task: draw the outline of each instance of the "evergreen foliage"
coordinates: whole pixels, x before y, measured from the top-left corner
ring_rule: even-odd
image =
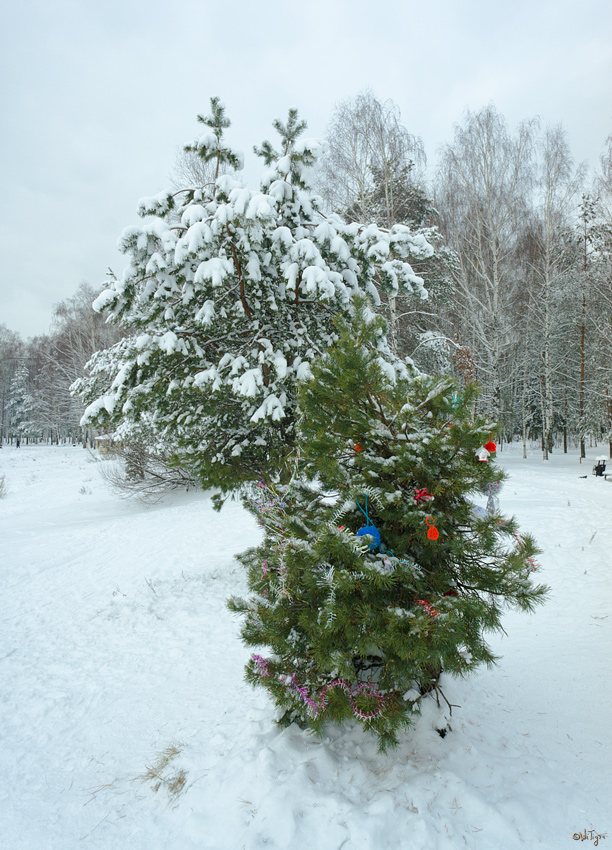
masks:
[[[31,388],[29,373],[25,361],[21,360],[15,372],[10,388],[10,433],[19,438],[32,436],[36,431],[34,422],[35,414],[35,403]]]
[[[351,319],[339,319],[339,340],[313,367],[313,378],[304,382],[300,394],[300,439],[293,480],[282,489],[262,483],[253,490],[251,506],[265,529],[264,543],[240,556],[248,572],[250,598],[230,600],[230,609],[245,615],[242,636],[247,645],[268,650],[267,658],[254,654],[246,669],[249,682],[266,688],[280,708],[283,724],[295,721],[320,733],[325,724],[355,718],[378,736],[382,750],[397,743],[399,729],[410,724],[424,694],[437,689],[440,672],[461,676],[496,660],[483,635],[501,628],[501,613],[508,604],[530,612],[543,599],[547,588],[531,583],[537,546],[529,535],[519,536],[515,520],[477,511],[470,499],[504,476],[492,461],[480,462],[475,454],[490,438],[491,424],[472,418],[476,390],[471,385],[459,399],[450,380],[429,379],[387,356],[383,322],[359,301]]]
[[[410,224],[416,228],[424,227],[436,213],[422,186],[413,180],[413,162],[389,162],[384,170],[380,165],[371,164],[372,185],[359,204],[355,202],[346,209],[345,218],[350,221],[359,221],[363,216],[365,210],[368,217],[387,226],[397,222]]]
[[[407,261],[430,256],[433,250],[425,238],[400,225],[384,232],[375,226],[348,225],[336,216],[322,216],[312,188],[315,168],[324,148],[320,143],[300,138],[306,126],[292,109],[286,123],[274,122],[281,139],[279,152],[267,141],[256,151],[266,164],[259,191],[253,192],[224,170],[241,167],[242,158],[226,144],[224,133],[229,124],[223,105],[213,97],[209,116],[199,118],[207,130],[188,150],[216,167],[216,180],[210,185],[191,187],[174,194],[164,192],[139,204],[143,225],[125,229],[119,245],[130,261],[121,279],[112,281],[94,305],[123,326],[129,336],[92,358],[89,376],[73,387],[88,405],[83,422],[114,429],[117,437],[128,439],[145,429],[173,452],[177,463],[195,473],[205,483],[229,492],[259,473],[277,471],[293,445],[297,381],[310,373],[310,363],[337,338],[333,316],[348,311],[355,295],[367,293],[377,302],[377,286],[385,291],[427,297],[421,280]]]

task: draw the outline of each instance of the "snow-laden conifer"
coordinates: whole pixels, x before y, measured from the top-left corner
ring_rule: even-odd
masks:
[[[18,364],[10,386],[9,398],[10,433],[17,438],[29,437],[36,432],[35,421],[35,400],[32,390],[28,367],[23,359]]]
[[[88,404],[83,422],[114,429],[117,437],[127,439],[146,429],[175,454],[177,461],[197,472],[203,481],[226,490],[271,468],[277,469],[294,441],[295,389],[298,380],[309,375],[311,364],[338,336],[332,320],[339,313],[347,313],[354,297],[367,292],[376,304],[379,288],[426,297],[423,281],[413,272],[409,260],[432,254],[431,245],[402,225],[383,232],[377,226],[347,225],[339,217],[321,215],[311,184],[323,145],[301,137],[306,126],[291,109],[286,123],[274,122],[281,140],[278,151],[267,141],[257,151],[266,165],[258,191],[247,188],[237,175],[243,157],[227,145],[224,132],[229,125],[223,105],[213,97],[210,116],[198,117],[206,131],[187,148],[216,166],[216,178],[211,185],[186,187],[184,191],[159,193],[138,203],[143,223],[125,229],[118,244],[129,261],[122,275],[101,294],[94,305],[126,328],[130,335],[91,360],[90,374],[73,388]]]
[[[469,387],[459,399],[450,380],[426,378],[388,358],[383,324],[358,301],[353,318],[339,321],[340,338],[312,367],[313,379],[304,382],[300,397],[300,434],[295,457],[295,476],[289,485],[273,488],[262,483],[252,491],[251,506],[265,529],[264,543],[240,557],[248,571],[250,597],[231,600],[230,607],[244,615],[243,640],[256,650],[247,668],[248,680],[267,689],[279,706],[282,722],[297,722],[320,732],[327,723],[356,719],[378,736],[382,749],[397,742],[398,730],[410,723],[426,693],[439,692],[441,672],[462,676],[495,659],[484,638],[487,632],[501,629],[501,614],[508,605],[530,612],[543,598],[546,588],[532,584],[536,546],[531,536],[519,534],[514,520],[477,510],[472,501],[487,485],[504,477],[493,461],[481,462],[476,452],[489,442],[491,424],[472,417],[475,390]]]

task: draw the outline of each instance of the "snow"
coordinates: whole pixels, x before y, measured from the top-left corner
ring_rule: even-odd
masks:
[[[279,421],[285,416],[284,409],[286,401],[285,394],[282,394],[280,400],[274,393],[269,393],[264,399],[260,406],[251,417],[250,421],[255,423],[266,418],[270,418],[274,421]]]
[[[108,307],[112,303],[116,296],[116,293],[111,289],[107,289],[102,291],[94,301],[92,305],[94,311],[101,312]]]
[[[222,285],[226,277],[234,272],[234,267],[233,262],[219,257],[215,257],[200,263],[195,273],[194,280],[197,283],[209,280],[214,288]]]
[[[260,368],[256,367],[247,370],[232,382],[232,386],[237,393],[246,397],[254,397],[258,394],[259,390],[263,385],[263,374]]]
[[[405,734],[398,750],[379,756],[374,740],[357,727],[332,728],[320,741],[295,728],[276,729],[268,696],[243,682],[243,667],[250,653],[239,641],[239,623],[224,607],[228,596],[245,591],[244,576],[232,556],[259,541],[260,529],[237,502],[227,502],[221,514],[213,513],[209,493],[175,494],[150,507],[124,501],[109,491],[99,472],[107,464],[80,447],[4,446],[0,451],[0,477],[5,476],[7,495],[0,500],[1,569],[0,574],[0,846],[9,850],[97,848],[131,850],[275,850],[377,850],[569,848],[585,833],[587,847],[612,827],[612,745],[610,733],[612,620],[609,603],[612,593],[612,485],[590,474],[597,449],[580,465],[574,455],[553,454],[548,464],[535,449],[524,462],[519,445],[499,455],[510,476],[499,495],[503,511],[517,515],[522,530],[534,533],[544,551],[538,578],[551,585],[550,601],[533,615],[507,613],[504,634],[490,638],[501,663],[464,681],[446,680],[442,685],[454,711],[429,699],[415,729]],[[141,778],[155,765],[159,777]]]
[[[169,191],[165,190],[152,197],[146,197],[139,200],[137,209],[139,215],[143,217],[148,216],[162,216],[168,212],[172,207],[173,200],[172,195]]]
[[[107,394],[91,403],[86,409],[84,413],[84,417],[95,413],[104,408],[110,413],[113,412],[116,401],[115,396]]]
[[[259,194],[252,198],[245,213],[245,217],[248,219],[264,219],[273,217],[275,210],[275,199],[269,196]]]
[[[168,331],[157,340],[160,349],[166,352],[166,354],[171,355],[176,350],[178,343],[178,338],[173,331]]]
[[[214,320],[215,314],[215,305],[212,300],[208,299],[196,314],[195,319],[199,322],[206,326]]]

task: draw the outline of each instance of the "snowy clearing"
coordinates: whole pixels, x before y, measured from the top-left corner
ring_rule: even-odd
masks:
[[[207,493],[177,494],[151,507],[121,500],[107,489],[94,458],[80,447],[4,447],[0,452],[0,479],[5,475],[7,495],[0,499],[0,685],[0,847],[7,850],[75,850],[79,848],[120,848],[124,850],[340,850],[572,848],[581,837],[589,847],[612,835],[612,679],[612,484],[590,474],[598,448],[579,466],[576,452],[544,462],[536,449],[525,462],[518,445],[500,455],[511,476],[500,496],[502,511],[518,516],[522,530],[533,532],[542,548],[540,578],[551,586],[550,600],[532,616],[509,613],[504,620],[507,636],[492,636],[491,644],[502,657],[498,666],[464,681],[444,680],[444,692],[455,707],[451,718],[431,700],[416,726],[389,756],[377,755],[375,741],[356,727],[333,728],[322,742],[293,727],[282,731],[272,724],[273,710],[265,694],[245,685],[242,669],[250,652],[239,642],[239,623],[225,608],[227,596],[244,590],[245,582],[233,555],[258,541],[261,532],[237,502],[214,514]],[[442,738],[436,730],[450,722],[451,730]]]

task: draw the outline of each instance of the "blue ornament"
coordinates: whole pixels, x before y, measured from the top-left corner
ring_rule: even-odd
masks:
[[[370,535],[373,539],[372,543],[369,546],[369,551],[376,551],[380,547],[381,539],[380,533],[376,527],[371,525],[360,528],[356,533],[356,536]]]

